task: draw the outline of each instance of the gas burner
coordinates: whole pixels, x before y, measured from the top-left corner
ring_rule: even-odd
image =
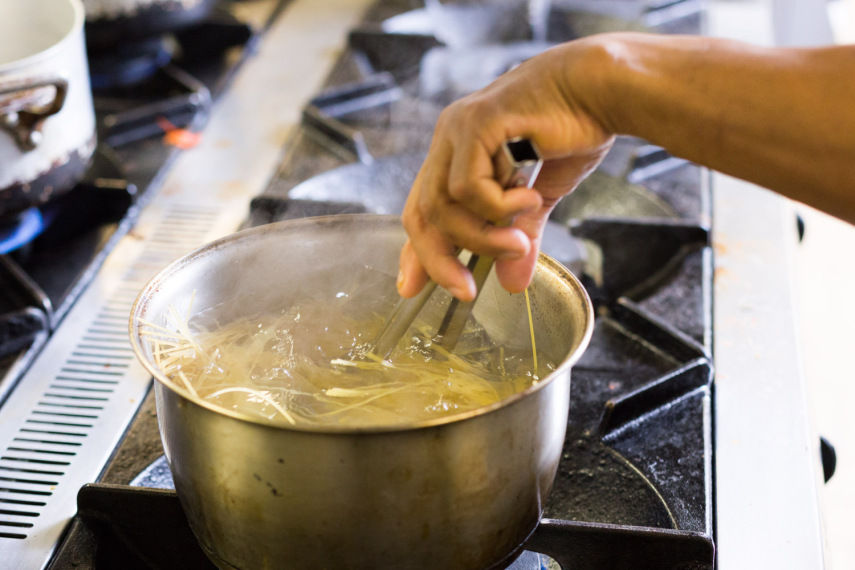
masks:
[[[125,42],[118,45],[111,51],[90,55],[89,62],[91,86],[94,91],[128,87],[136,85],[151,78],[162,68],[172,60],[176,49],[174,43],[166,35],[132,42]]]
[[[41,212],[38,208],[30,208],[18,214],[14,220],[5,221],[0,224],[0,254],[7,254],[25,245],[37,237],[44,230],[45,224]]]
[[[83,180],[68,192],[40,207],[33,207],[18,213],[13,217],[0,221],[0,255],[17,252],[44,234],[49,232],[54,240],[59,232],[50,230],[58,218],[62,221],[58,224],[66,226],[60,235],[63,240],[74,236],[69,230],[72,225],[78,228],[84,228],[115,217],[124,213],[131,204],[127,203],[122,206],[113,202],[110,195],[103,196],[99,194],[97,203],[83,195],[104,191],[108,194],[116,195],[109,189],[115,189],[126,198],[135,192],[134,187],[126,182],[126,177],[121,166],[108,148],[101,146],[97,147]],[[75,205],[81,202],[101,204],[99,208],[76,208]],[[121,212],[116,212],[117,207],[121,207]],[[124,198],[121,203],[128,202]]]
[[[228,60],[232,48],[248,47],[255,33],[250,26],[225,12],[215,12],[189,27],[156,37],[120,43],[114,50],[90,52],[90,68],[98,126],[99,140],[113,148],[118,148],[150,138],[161,136],[168,130],[202,124],[206,120],[212,100],[231,78],[231,73],[220,73],[224,68],[233,70],[239,62]],[[242,58],[251,50],[244,49]]]
[[[114,227],[125,215],[134,201],[137,187],[127,181],[124,170],[110,150],[102,146],[97,148],[83,180],[68,192],[40,207],[30,209],[20,214],[15,222],[0,229],[0,254],[9,254],[0,256],[0,289],[4,294],[4,302],[0,304],[0,356],[20,350],[30,345],[36,333],[53,330],[71,301],[68,291],[74,287],[74,275],[58,270],[74,263],[93,264],[98,262],[91,251],[91,241],[100,239],[105,228]]]

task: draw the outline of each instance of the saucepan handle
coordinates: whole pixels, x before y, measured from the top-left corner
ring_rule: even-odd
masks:
[[[7,81],[0,80],[0,127],[10,133],[20,149],[25,152],[35,149],[41,140],[41,128],[46,118],[59,112],[62,108],[68,92],[68,81],[59,77],[15,79]]]

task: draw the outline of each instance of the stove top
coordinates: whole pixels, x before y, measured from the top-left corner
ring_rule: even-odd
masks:
[[[221,98],[197,148],[172,156],[173,165],[137,187],[161,187],[119,223],[116,241],[91,283],[66,310],[59,329],[64,335],[33,334],[43,346],[27,372],[0,412],[3,494],[16,512],[0,529],[26,536],[15,524],[41,518],[62,529],[77,506],[78,514],[50,567],[135,568],[211,567],[190,535],[163,463],[149,378],[131,357],[125,328],[131,302],[148,277],[178,255],[240,227],[299,217],[348,212],[398,212],[439,109],[464,86],[445,79],[426,88],[418,64],[432,49],[440,61],[444,47],[424,27],[420,2],[401,0],[329,0],[336,5],[322,15],[307,2],[294,2],[265,35],[258,52]],[[570,417],[563,458],[541,523],[514,568],[709,568],[716,557],[713,416],[711,204],[708,173],[640,140],[623,138],[595,174],[566,201],[551,220],[550,252],[580,274],[598,308],[593,342],[573,371]],[[651,4],[632,24],[660,31],[699,33],[702,17],[698,1]],[[614,19],[593,17],[573,28],[575,14],[559,9],[550,20],[544,42],[584,33]],[[127,152],[126,160],[143,162],[163,151],[160,141],[142,139],[119,149],[145,145],[152,151]],[[99,448],[83,470],[76,448]],[[0,551],[23,556],[6,545],[29,538],[0,539]],[[335,180],[363,180],[384,192]],[[53,542],[36,536],[37,546],[50,553]],[[59,395],[66,397],[61,408],[45,408]],[[96,366],[80,355],[99,353]],[[283,65],[283,54],[302,54]],[[62,494],[62,510],[50,502]]]
[[[714,555],[712,520],[710,301],[709,203],[705,171],[638,140],[622,138],[600,169],[554,214],[551,245],[554,256],[577,267],[600,311],[590,349],[574,368],[570,416],[564,456],[541,524],[515,568],[538,567],[546,561],[537,551],[568,567],[636,568],[641,559],[655,560],[660,567],[712,567]],[[422,82],[411,65],[385,61],[390,40],[399,43],[396,55],[414,58],[441,46],[422,35],[406,33],[392,38],[381,27],[393,17],[412,17],[408,2],[379,2],[348,35],[350,48],[338,59],[322,90],[303,107],[301,127],[288,138],[276,174],[262,194],[252,200],[247,226],[306,216],[354,212],[399,213],[438,113],[451,93],[425,97]],[[71,534],[83,541],[105,540],[121,553],[147,559],[158,533],[132,533],[137,507],[147,512],[139,517],[170,521],[170,530],[188,539],[180,556],[200,556],[172,493],[151,487],[170,487],[168,468],[161,457],[153,401],[149,395],[114,459],[98,483],[85,488],[78,497],[80,513]],[[62,551],[56,567],[70,564],[68,551]],[[682,24],[698,26],[697,12]],[[617,544],[624,555],[614,557]]]

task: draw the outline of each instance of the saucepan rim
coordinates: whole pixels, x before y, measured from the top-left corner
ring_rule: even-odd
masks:
[[[194,261],[215,251],[259,233],[269,232],[272,226],[287,224],[294,226],[340,223],[347,218],[384,221],[400,220],[399,216],[376,214],[338,214],[277,222],[243,230],[208,243],[175,260],[150,279],[140,292],[132,305],[129,321],[129,333],[133,350],[137,358],[156,381],[189,402],[221,415],[275,430],[348,435],[360,433],[381,433],[400,432],[431,428],[449,424],[454,424],[495,412],[527,398],[542,389],[571,368],[579,359],[586,348],[593,334],[594,320],[593,305],[583,285],[572,273],[561,264],[543,252],[539,253],[538,264],[568,284],[585,308],[584,329],[578,343],[548,376],[524,390],[492,404],[448,416],[406,424],[399,424],[379,426],[352,426],[272,423],[256,416],[226,409],[192,395],[184,386],[169,379],[147,356],[139,335],[140,319],[146,308],[149,300],[166,280]]]

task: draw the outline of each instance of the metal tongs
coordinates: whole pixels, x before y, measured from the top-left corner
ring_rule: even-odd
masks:
[[[538,151],[530,140],[523,138],[514,138],[503,143],[501,150],[494,159],[494,169],[497,179],[505,189],[521,187],[532,187],[542,166],[542,160]],[[472,272],[476,285],[476,298],[468,303],[453,297],[437,331],[439,345],[451,352],[457,343],[492,267],[494,263],[494,258],[481,256],[464,251],[470,255],[466,266]],[[430,279],[420,293],[412,298],[400,300],[386,322],[373,344],[371,352],[385,360],[404,335],[437,287],[437,283]],[[509,225],[511,221],[506,221],[503,225]]]

